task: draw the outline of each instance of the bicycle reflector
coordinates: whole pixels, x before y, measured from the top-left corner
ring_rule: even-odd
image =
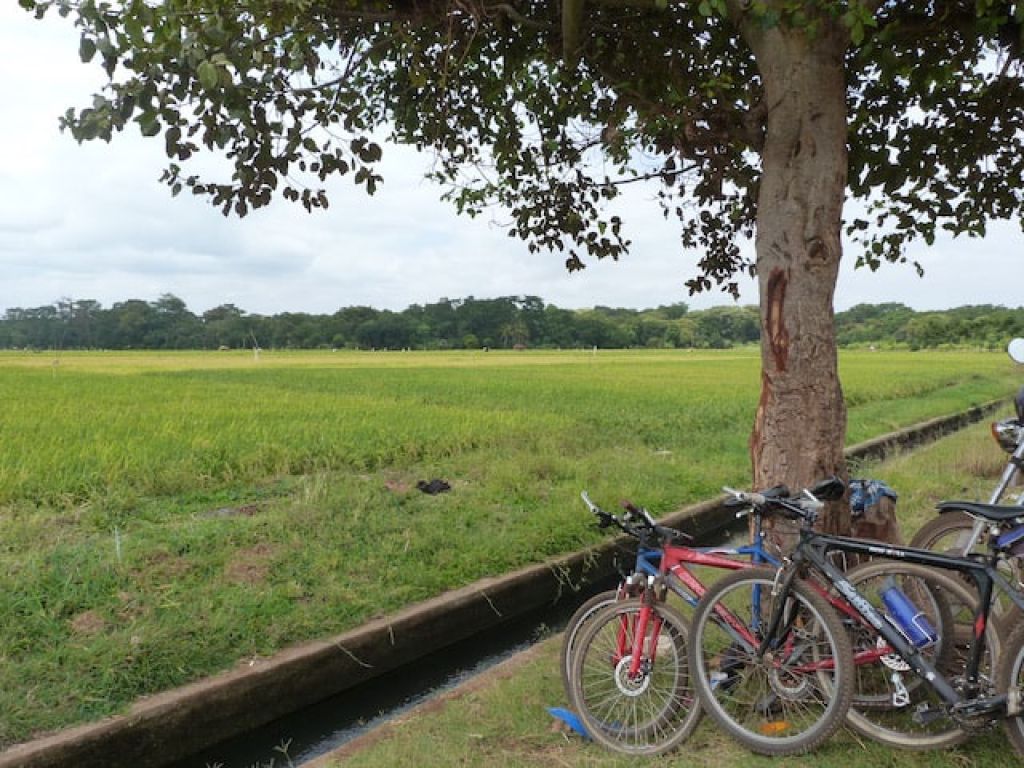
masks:
[[[1024,426],[1017,419],[1005,419],[991,423],[991,431],[994,438],[1003,450],[1008,453],[1013,453],[1021,441],[1024,430]]]
[[[779,720],[762,723],[759,727],[759,729],[762,734],[766,736],[780,736],[790,729],[790,725],[789,721]]]

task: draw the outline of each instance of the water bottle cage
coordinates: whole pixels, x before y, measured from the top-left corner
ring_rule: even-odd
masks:
[[[888,619],[912,647],[925,648],[935,643],[938,638],[937,633],[924,613],[913,604],[909,599],[894,583],[890,583],[879,593],[886,608]]]
[[[923,642],[915,641],[914,637],[892,617],[887,616],[890,622],[910,645],[916,648],[921,649],[929,648],[937,642],[938,638],[923,613],[919,613],[911,619],[911,623],[921,637],[925,638]]]

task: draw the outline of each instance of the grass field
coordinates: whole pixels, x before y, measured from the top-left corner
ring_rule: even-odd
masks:
[[[338,632],[379,614],[479,578],[575,548],[597,538],[576,498],[581,487],[607,503],[628,495],[659,513],[714,494],[723,483],[743,485],[750,479],[746,445],[760,385],[756,350],[724,352],[302,353],[61,354],[0,354],[0,725],[0,747],[51,729],[115,712],[140,695],[170,687],[298,641]],[[849,443],[1013,393],[1020,374],[1003,354],[856,352],[841,356],[840,369],[850,408]],[[448,479],[452,492],[432,497],[415,490],[417,480]]]

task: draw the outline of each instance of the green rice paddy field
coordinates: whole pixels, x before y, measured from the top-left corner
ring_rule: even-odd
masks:
[[[576,496],[583,487],[604,504],[629,496],[660,514],[715,494],[722,484],[745,485],[750,475],[746,446],[759,389],[759,355],[754,349],[723,352],[331,353],[122,353],[0,354],[0,748],[46,731],[116,712],[141,695],[165,689],[303,640],[328,635],[444,590],[579,547],[598,538]],[[992,352],[844,352],[839,363],[849,408],[848,443],[1013,394],[1022,376],[1005,355]],[[452,491],[432,497],[416,490],[416,482],[447,479]]]

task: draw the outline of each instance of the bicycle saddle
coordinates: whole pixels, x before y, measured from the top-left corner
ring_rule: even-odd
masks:
[[[1024,506],[1013,505],[1009,506],[987,504],[964,501],[944,501],[939,503],[937,507],[941,513],[952,511],[964,511],[971,515],[995,522],[1009,522],[1020,517],[1024,517]]]

